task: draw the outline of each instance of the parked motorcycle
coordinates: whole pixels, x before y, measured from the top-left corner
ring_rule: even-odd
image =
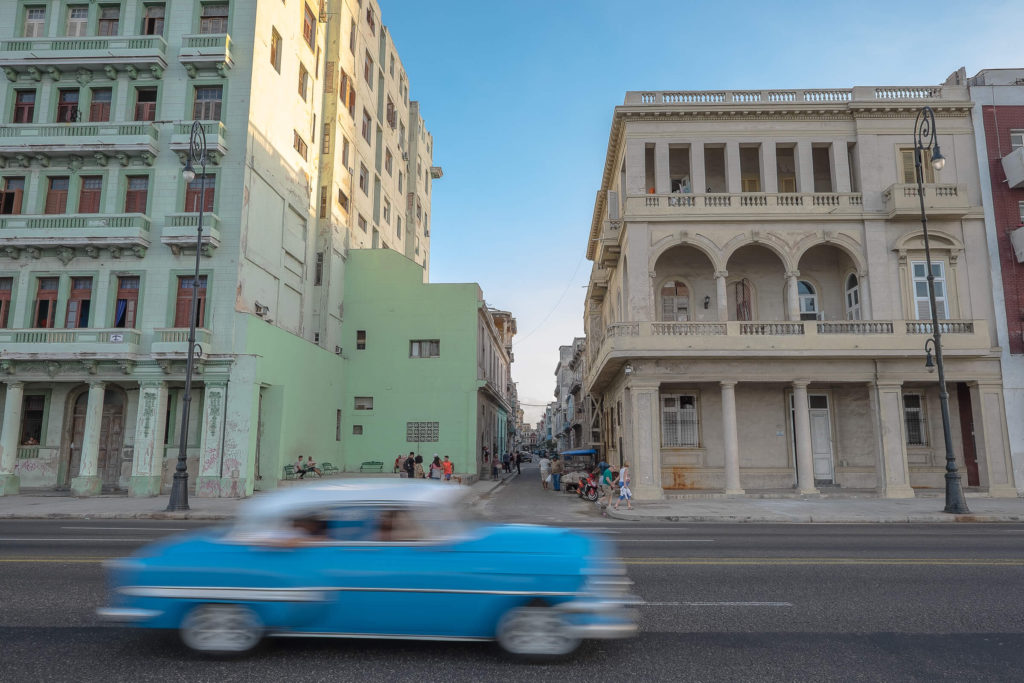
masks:
[[[598,482],[595,474],[591,472],[587,474],[586,478],[580,480],[577,490],[577,492],[580,497],[592,502],[597,501],[599,497]]]

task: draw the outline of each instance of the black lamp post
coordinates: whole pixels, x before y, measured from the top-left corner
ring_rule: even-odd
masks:
[[[915,139],[914,155],[926,260],[928,292],[932,319],[932,336],[925,342],[926,358],[926,367],[930,373],[937,369],[946,463],[945,484],[945,513],[964,514],[969,512],[963,494],[960,477],[953,452],[948,400],[941,344],[941,330],[938,320],[934,282],[935,278],[931,258],[924,198],[924,182],[923,159],[925,150],[931,150],[931,164],[936,171],[941,170],[945,162],[937,143],[934,112],[930,107],[926,106],[921,109],[916,118],[914,131]],[[934,349],[934,364],[931,358]]]
[[[197,175],[192,164],[198,164],[201,168],[195,263],[194,275],[192,281],[192,295],[185,382],[179,441],[179,451],[167,511],[182,511],[189,510],[188,496],[187,441],[191,399],[192,376],[194,367],[195,357],[201,355],[201,350],[195,342],[198,299],[200,257],[202,246],[202,224],[205,199],[205,188],[207,145],[205,133],[200,121],[195,121],[191,130],[188,156],[182,174],[187,186],[193,182]]]

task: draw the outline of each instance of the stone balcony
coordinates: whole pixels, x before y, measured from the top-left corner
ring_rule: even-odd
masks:
[[[179,60],[183,65],[191,78],[195,78],[202,69],[215,69],[221,77],[226,77],[233,64],[231,53],[231,40],[229,34],[191,34],[182,36],[182,46],[179,53]]]
[[[1024,188],[1024,147],[1018,147],[1002,158],[1001,163],[1010,189],[1019,189]]]
[[[153,122],[90,122],[15,124],[0,126],[0,156],[8,165],[12,162],[26,169],[33,160],[47,167],[51,158],[70,159],[69,165],[81,164],[86,159],[104,166],[111,158],[126,166],[131,158],[139,158],[148,166],[153,165],[159,150],[159,130]]]
[[[182,358],[187,357],[189,328],[158,328],[153,331],[155,335],[151,350],[154,356],[169,358]],[[203,356],[209,355],[212,338],[211,331],[204,328],[196,328],[196,342]]]
[[[962,218],[971,210],[966,185],[938,184],[925,184],[924,189],[924,199],[925,209],[929,217]],[[895,184],[888,187],[882,194],[884,211],[889,219],[908,219],[920,220],[921,210],[917,184]]]
[[[0,216],[0,257],[19,258],[24,255],[37,258],[43,255],[52,253],[66,263],[77,256],[98,257],[100,250],[106,250],[114,259],[125,255],[144,256],[150,244],[150,219],[142,214],[61,214],[57,215],[14,215]]]
[[[685,193],[637,195],[627,196],[625,213],[632,220],[704,220],[711,218],[722,220],[736,219],[771,220],[816,220],[860,217],[863,213],[863,202],[861,193],[771,193],[745,192],[696,194]]]
[[[141,334],[139,330],[128,328],[49,328],[45,329],[0,329],[0,347],[4,356],[22,359],[73,358],[87,362],[92,360],[132,358],[140,350]]]
[[[222,121],[202,121],[201,125],[206,137],[209,161],[214,165],[219,164],[221,158],[228,152],[226,127]],[[190,148],[190,137],[194,121],[181,121],[175,123],[170,141],[169,148],[179,156],[180,160],[184,164]]]
[[[830,321],[629,322],[612,324],[606,329],[604,339],[592,349],[586,386],[590,387],[599,379],[606,379],[627,359],[648,358],[652,359],[733,357],[754,358],[895,358],[912,356],[924,358],[924,341],[931,333],[931,322],[914,320],[838,320]],[[944,353],[951,356],[988,353],[992,347],[986,320],[948,320],[940,323]]]
[[[167,214],[161,236],[161,242],[170,247],[173,253],[177,255],[184,251],[194,250],[197,242],[198,213],[189,212],[183,213]],[[215,213],[203,212],[203,218],[202,251],[204,256],[210,256],[215,249],[219,247],[221,242],[219,218]]]
[[[116,78],[118,71],[127,72],[132,79],[137,78],[139,72],[147,70],[157,78],[161,78],[167,66],[166,55],[167,44],[163,36],[153,35],[137,36],[44,37],[14,38],[0,41],[0,65],[9,80],[15,82],[22,73],[37,82],[44,73],[55,80],[59,79],[63,71],[74,72],[79,76],[87,75],[93,70],[103,70],[109,78]]]

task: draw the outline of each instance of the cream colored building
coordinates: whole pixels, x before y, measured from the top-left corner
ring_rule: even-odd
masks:
[[[931,329],[919,205],[912,155],[914,118],[924,104],[934,108],[945,168],[935,173],[928,164],[924,197],[938,287],[954,448],[966,489],[995,496],[1015,496],[1006,423],[975,144],[966,87],[944,86],[805,90],[630,92],[614,113],[601,187],[596,201],[586,254],[594,263],[586,300],[587,370],[583,386],[601,414],[600,449],[610,461],[631,463],[635,495],[647,500],[695,489],[733,494],[766,491],[872,490],[885,497],[911,497],[917,490],[943,487],[944,445],[936,377],[926,371],[924,345]]]

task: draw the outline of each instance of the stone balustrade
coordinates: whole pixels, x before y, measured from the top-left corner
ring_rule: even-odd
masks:
[[[718,193],[696,194],[682,193],[634,195],[626,197],[626,216],[638,219],[670,218],[676,220],[692,216],[721,216],[734,214],[763,216],[769,214],[796,217],[803,215],[846,217],[863,214],[863,198],[861,193]]]

